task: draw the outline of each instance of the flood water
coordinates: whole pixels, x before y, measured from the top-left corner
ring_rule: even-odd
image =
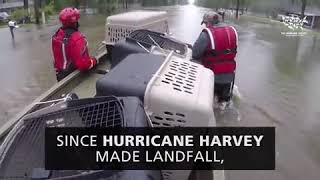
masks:
[[[303,179],[314,180],[320,179],[320,85],[318,81],[320,74],[320,37],[311,32],[301,37],[288,37],[280,33],[287,30],[277,23],[253,17],[243,16],[236,22],[227,18],[226,23],[232,24],[238,31],[240,40],[238,50],[236,83],[242,96],[238,104],[238,108],[241,117],[240,121],[232,114],[221,115],[217,118],[219,126],[276,126],[276,171],[226,171],[226,179],[255,180],[253,179],[299,180]],[[16,41],[12,43],[8,28],[0,28],[0,51],[1,55],[0,66],[0,119],[0,125],[6,121],[25,106],[55,83],[50,46],[50,37],[58,26],[54,23],[41,28],[34,27],[26,28],[21,28],[16,31]],[[201,30],[200,22],[203,14],[210,10],[190,5],[185,6],[175,6],[146,8],[168,11],[170,18],[169,25],[174,36],[181,40],[193,44]],[[101,15],[83,16],[81,22],[81,29],[90,41],[90,48],[92,51],[104,37],[105,17]]]

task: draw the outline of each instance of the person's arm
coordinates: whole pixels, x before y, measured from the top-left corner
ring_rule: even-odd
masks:
[[[192,58],[196,60],[200,60],[202,57],[208,46],[209,42],[209,35],[205,32],[201,32],[201,33],[196,41],[193,46],[192,51]]]
[[[68,54],[73,62],[73,63],[78,70],[83,71],[91,69],[91,68],[97,64],[97,60],[96,59],[89,56],[89,54],[87,46],[87,41],[83,37],[79,39],[72,44],[70,44],[70,51]]]

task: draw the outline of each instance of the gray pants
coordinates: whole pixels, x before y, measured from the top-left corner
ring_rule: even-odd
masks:
[[[13,31],[15,27],[11,26],[9,27],[11,34],[13,40],[14,38],[14,32]]]
[[[233,87],[235,78],[235,74],[233,73],[229,73],[227,74],[223,74],[215,75],[214,92],[215,96],[217,96],[219,104],[221,102],[227,102],[231,100],[233,93]]]

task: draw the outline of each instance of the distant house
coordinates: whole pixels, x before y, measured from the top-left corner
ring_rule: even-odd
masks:
[[[310,13],[306,12],[305,14],[307,22],[307,23],[304,24],[305,27],[313,29],[319,29],[320,31],[320,13],[318,14]],[[301,13],[293,13],[298,15],[301,16]]]
[[[306,26],[312,29],[319,29],[320,31],[320,13],[318,14],[313,14],[309,13],[304,15],[307,16],[307,21],[309,22]]]
[[[312,29],[316,29],[320,30],[320,9],[314,8],[310,8],[310,7],[306,10],[305,14],[307,22],[304,23],[304,27]],[[291,7],[290,10],[282,10],[281,12],[286,15],[294,14],[295,15],[299,15],[297,16],[301,17],[301,13],[299,8],[297,7]]]
[[[3,3],[3,1],[0,1],[0,12],[3,11],[10,11],[17,8],[22,8],[24,5],[24,1],[22,0],[10,0],[12,1]],[[33,1],[29,0],[29,5],[33,4]]]
[[[307,22],[304,23],[304,27],[312,29],[316,29],[320,30],[320,11],[319,13],[315,13],[305,12],[305,14]],[[299,12],[286,11],[284,14],[287,16],[297,15],[297,16],[301,17],[301,13]]]

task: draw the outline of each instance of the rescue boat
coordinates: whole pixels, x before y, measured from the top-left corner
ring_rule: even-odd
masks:
[[[200,180],[224,179],[224,171],[193,171],[189,170],[141,171],[53,171],[44,170],[44,131],[45,127],[136,127],[172,127],[179,126],[192,127],[217,126],[214,114],[214,75],[210,70],[197,63],[190,60],[191,50],[186,44],[169,36],[167,12],[141,11],[135,11],[107,17],[106,23],[106,37],[102,44],[107,48],[97,56],[99,63],[95,68],[85,73],[75,71],[41,95],[37,99],[4,125],[0,129],[0,136],[3,140],[0,149],[0,173],[2,177],[23,177],[27,179],[93,179],[97,177],[104,179],[110,179],[112,173],[123,173],[138,179],[148,179],[148,178],[169,180],[173,179],[186,180],[191,179]],[[108,116],[108,112],[112,112],[115,116]],[[99,112],[102,116],[94,116]],[[28,156],[23,154],[28,151]]]

